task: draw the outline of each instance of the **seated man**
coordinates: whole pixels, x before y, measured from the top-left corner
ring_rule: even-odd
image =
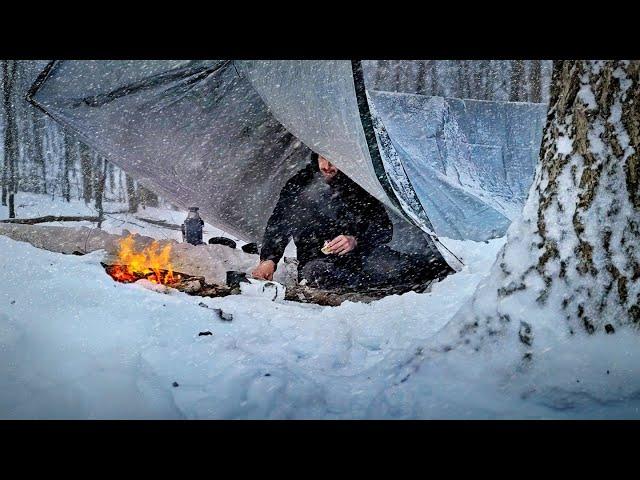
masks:
[[[251,272],[254,278],[272,280],[275,268],[292,236],[297,249],[299,281],[306,280],[310,286],[326,289],[342,288],[358,290],[363,288],[426,280],[451,270],[446,264],[424,256],[403,254],[392,250],[386,245],[392,238],[393,226],[383,205],[340,171],[325,158],[314,153],[311,164],[291,178],[282,190],[277,204],[267,224],[260,253],[260,264]]]

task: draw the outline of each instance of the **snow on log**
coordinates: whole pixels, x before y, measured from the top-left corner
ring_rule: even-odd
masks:
[[[151,237],[134,234],[135,248],[141,250],[157,241],[161,248],[171,243],[171,261],[175,270],[193,276],[204,277],[208,284],[225,284],[227,271],[231,270],[249,273],[258,262],[258,255],[247,253],[240,249],[233,249],[223,245],[201,245],[195,246],[188,243],[180,243],[173,240],[157,240]],[[24,241],[36,247],[55,252],[69,254],[78,253],[87,253],[98,250],[103,250],[107,253],[102,261],[107,264],[117,263],[117,254],[121,240],[129,235],[128,231],[123,229],[122,235],[110,234],[100,229],[84,227],[79,228],[51,226],[0,223],[0,234],[19,241]],[[286,266],[277,270],[274,280],[285,285],[290,285],[296,282],[295,272]]]

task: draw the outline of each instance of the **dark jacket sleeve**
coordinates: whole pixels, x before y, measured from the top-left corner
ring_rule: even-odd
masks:
[[[277,203],[269,219],[263,236],[263,240],[260,252],[260,261],[271,260],[277,265],[284,253],[286,247],[293,233],[295,217],[292,211],[296,198],[302,187],[303,176],[297,175],[290,179],[282,190]]]
[[[366,254],[376,247],[383,245],[391,241],[393,234],[393,225],[382,203],[373,197],[369,197],[366,207],[363,212],[363,216],[360,230],[361,232],[357,240],[359,249]]]

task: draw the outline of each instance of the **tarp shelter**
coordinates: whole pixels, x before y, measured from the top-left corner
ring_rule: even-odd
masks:
[[[438,235],[450,238],[483,240],[504,235],[509,224],[520,212],[533,178],[537,162],[547,108],[545,104],[518,102],[503,102],[436,97],[402,93],[371,91],[370,96],[375,109],[381,119],[417,195]]]
[[[510,165],[513,159],[503,154],[508,135],[502,140],[494,135],[494,144],[469,142],[455,117],[473,118],[468,102],[432,97],[393,97],[381,92],[367,92],[360,61],[297,60],[293,61],[204,60],[184,61],[54,61],[46,67],[29,93],[28,99],[144,185],[183,208],[199,206],[203,219],[246,241],[260,241],[269,216],[286,181],[308,162],[311,150],[320,153],[387,207],[394,221],[394,249],[423,252],[436,246],[454,268],[460,267],[435,236],[480,240],[504,233],[509,220],[495,192],[507,194],[515,188],[519,197],[529,184],[532,168],[485,168],[484,158]],[[530,151],[540,141],[526,129]],[[491,154],[477,154],[484,145]]]

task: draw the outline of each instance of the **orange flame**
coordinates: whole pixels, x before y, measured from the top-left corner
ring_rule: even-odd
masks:
[[[170,261],[171,243],[161,249],[159,243],[155,241],[150,245],[139,252],[135,251],[134,237],[131,235],[123,239],[119,242],[118,261],[119,265],[115,265],[110,274],[115,280],[128,283],[133,282],[141,278],[146,278],[154,283],[166,284],[170,284],[175,282],[173,271],[173,267]]]

